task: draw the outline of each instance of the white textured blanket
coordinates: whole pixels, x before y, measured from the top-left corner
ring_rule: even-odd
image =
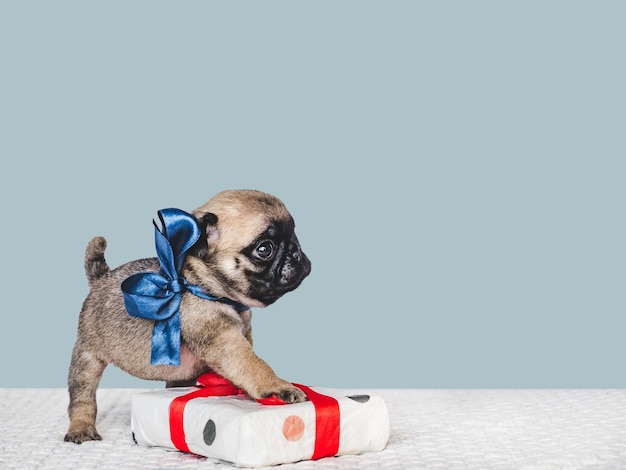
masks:
[[[386,449],[382,452],[309,461],[279,466],[280,470],[295,469],[443,469],[580,468],[615,469],[626,468],[626,390],[375,390],[386,401],[391,421],[391,435]],[[0,469],[7,469],[121,469],[230,469],[228,465],[182,453],[138,446],[132,442],[130,427],[130,401],[132,394],[146,390],[103,389],[98,392],[99,406],[98,428],[104,440],[77,445],[62,442],[67,425],[66,408],[68,401],[66,391],[57,389],[1,389],[0,394]],[[363,390],[350,390],[345,393],[368,392]]]

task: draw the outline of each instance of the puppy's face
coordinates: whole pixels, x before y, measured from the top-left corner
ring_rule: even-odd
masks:
[[[251,190],[237,190],[221,192],[193,213],[206,235],[194,248],[194,255],[204,266],[193,263],[198,279],[210,292],[216,281],[229,298],[250,306],[265,306],[271,304],[288,292],[298,287],[311,270],[311,263],[302,251],[294,230],[295,226],[293,219],[281,201],[267,193]]]

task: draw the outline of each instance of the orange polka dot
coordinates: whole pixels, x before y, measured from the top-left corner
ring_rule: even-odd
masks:
[[[302,436],[304,432],[305,426],[304,422],[299,416],[291,415],[285,419],[283,426],[283,434],[286,439],[293,442],[298,441]]]

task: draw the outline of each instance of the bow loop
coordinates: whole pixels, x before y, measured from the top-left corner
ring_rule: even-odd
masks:
[[[153,220],[155,231],[155,240],[157,255],[161,263],[164,274],[173,280],[178,278],[184,263],[186,252],[197,242],[200,237],[201,233],[200,229],[194,217],[187,213],[178,209],[164,209],[158,212],[158,215],[162,225],[161,231]]]
[[[189,291],[199,297],[210,300],[215,300],[229,304],[239,311],[248,310],[248,307],[228,299],[219,299],[207,293],[199,286],[189,284],[182,274],[182,270],[187,252],[199,239],[201,232],[196,220],[193,216],[179,209],[165,209],[157,212],[163,228],[161,230],[154,221],[155,231],[155,244],[158,258],[161,266],[158,273],[151,272],[134,274],[127,278],[121,286],[126,309],[131,316],[155,321],[152,336],[152,348],[151,365],[180,365],[180,315],[179,310],[183,293]]]
[[[176,313],[179,307],[180,301],[175,292],[171,291],[169,287],[170,282],[162,276],[156,273],[138,273],[127,278],[122,284],[125,306],[129,314],[133,316],[150,320],[156,320],[161,321],[166,320]]]

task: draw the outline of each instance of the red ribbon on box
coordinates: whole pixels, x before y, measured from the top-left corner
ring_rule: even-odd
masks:
[[[339,449],[340,427],[340,414],[339,405],[336,399],[319,393],[306,386],[298,384],[292,384],[304,392],[315,408],[316,421],[315,432],[315,445],[311,459],[315,460],[325,457],[336,455]],[[169,413],[170,435],[174,446],[181,451],[192,453],[187,446],[184,429],[184,410],[187,403],[196,398],[218,396],[245,395],[244,391],[238,388],[225,378],[215,373],[211,372],[200,376],[197,380],[199,389],[176,398],[171,403]],[[260,404],[269,405],[287,405],[283,401],[275,397],[257,400]]]

